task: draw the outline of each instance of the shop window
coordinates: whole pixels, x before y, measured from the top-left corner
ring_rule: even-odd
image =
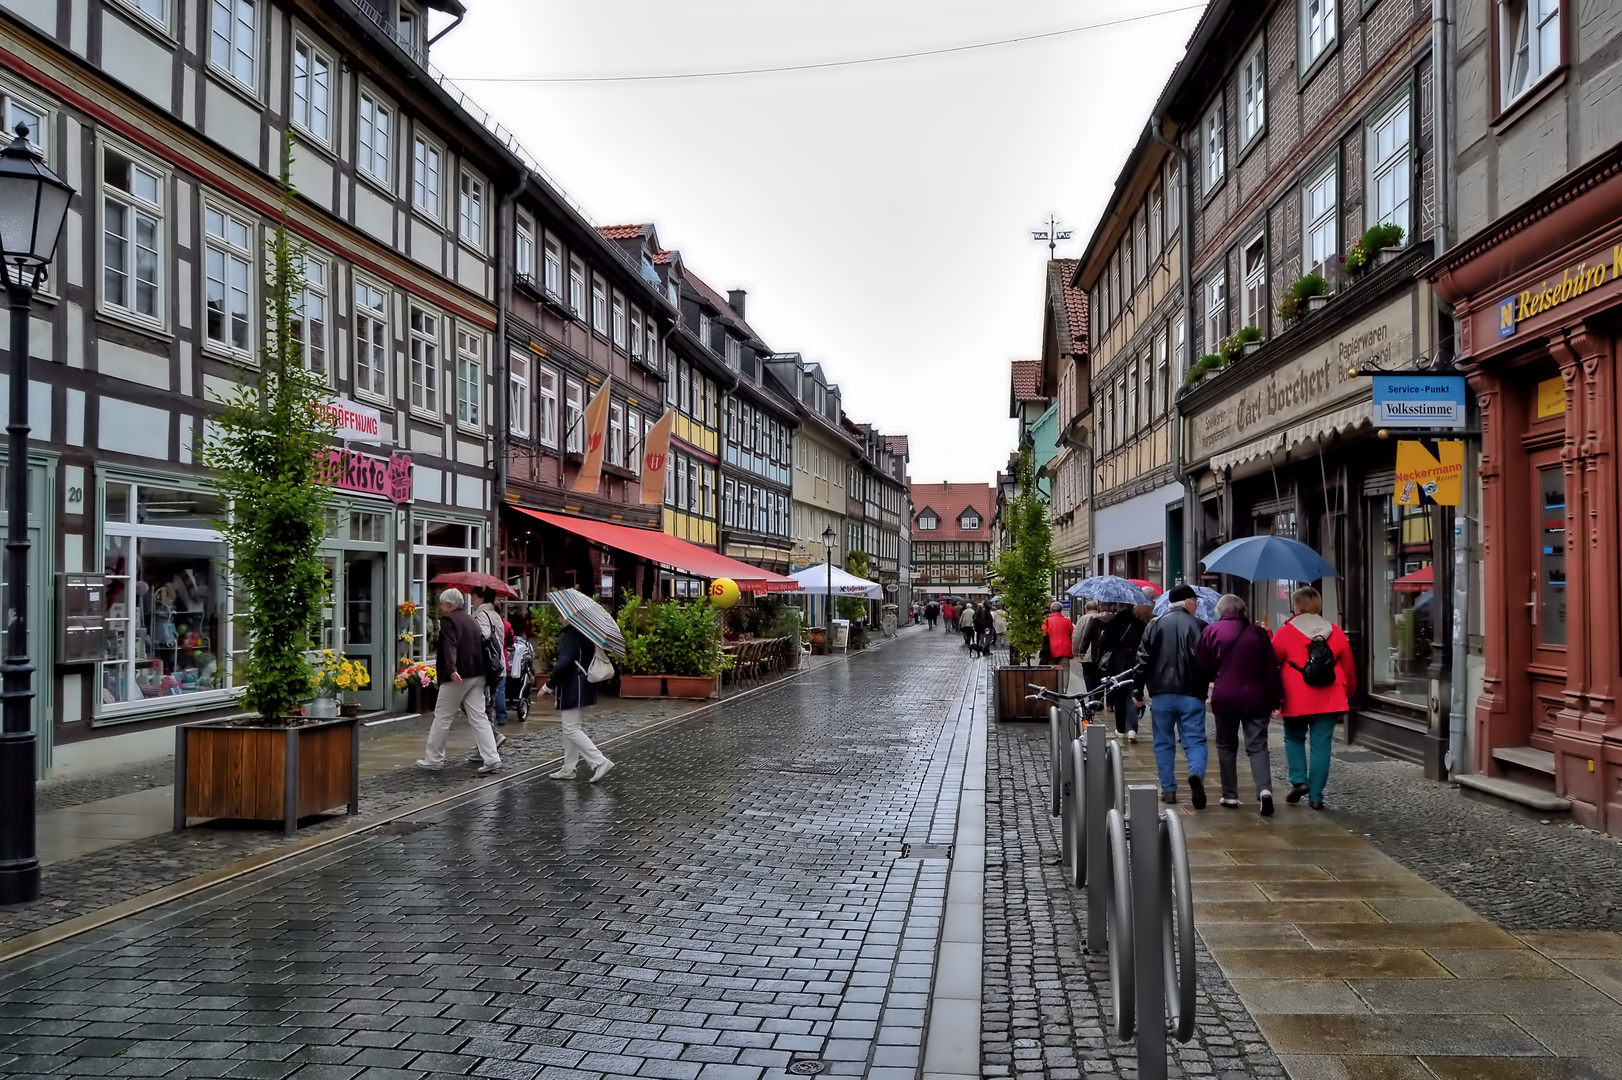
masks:
[[[1267,627],[1274,630],[1283,625],[1293,614],[1291,596],[1301,583],[1294,580],[1254,581],[1252,612]],[[1257,518],[1254,524],[1254,534],[1259,535],[1271,534],[1293,539],[1301,539],[1297,535],[1297,517],[1292,509]]]
[[[229,688],[231,615],[225,586],[226,548],[212,524],[223,516],[222,503],[210,493],[109,481],[106,488],[103,546],[108,610],[105,659],[101,666],[102,712],[113,713],[154,701]]]
[[[1371,582],[1370,693],[1422,708],[1428,701],[1432,655],[1435,644],[1435,598],[1433,556],[1433,515],[1429,507],[1397,505],[1388,495],[1371,499],[1370,528]]]
[[[412,598],[419,606],[414,633],[415,659],[428,659],[435,655],[437,647],[437,598],[443,587],[430,584],[433,579],[445,573],[480,569],[481,560],[480,542],[482,529],[476,525],[417,518],[413,523]]]

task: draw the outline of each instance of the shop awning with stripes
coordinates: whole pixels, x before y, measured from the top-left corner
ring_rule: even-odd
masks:
[[[584,518],[513,507],[511,508],[544,523],[566,530],[587,540],[649,560],[705,579],[730,578],[737,582],[741,591],[756,593],[795,591],[799,586],[795,580],[730,558],[659,531],[635,528]]]

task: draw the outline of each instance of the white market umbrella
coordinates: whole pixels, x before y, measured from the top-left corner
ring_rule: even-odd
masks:
[[[829,594],[831,588],[833,595],[877,599],[882,598],[882,589],[879,584],[858,577],[835,566],[831,568],[831,581],[828,563],[816,565],[790,575],[799,585],[792,595],[824,596]]]

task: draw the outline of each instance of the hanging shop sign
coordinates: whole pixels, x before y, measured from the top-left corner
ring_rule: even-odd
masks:
[[[1444,505],[1455,506],[1459,504],[1462,490],[1464,446],[1463,441],[1404,440],[1397,443],[1394,503],[1405,506]]]
[[[1463,428],[1466,422],[1465,405],[1465,382],[1463,376],[1443,376],[1407,377],[1373,376],[1373,418],[1376,426],[1386,428]]]
[[[413,474],[411,457],[407,454],[397,454],[388,458],[346,450],[332,449],[326,452],[324,463],[333,486],[341,490],[386,498],[397,504],[409,503],[412,498]]]

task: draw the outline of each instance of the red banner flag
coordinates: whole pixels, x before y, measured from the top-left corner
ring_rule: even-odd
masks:
[[[666,472],[668,461],[668,451],[674,416],[674,410],[667,410],[646,436],[642,457],[641,490],[641,504],[646,505],[660,505],[663,501]]]
[[[586,449],[585,458],[572,489],[572,491],[595,494],[599,491],[601,472],[606,449],[607,424],[612,380],[608,378],[603,384],[586,408],[584,416]]]

